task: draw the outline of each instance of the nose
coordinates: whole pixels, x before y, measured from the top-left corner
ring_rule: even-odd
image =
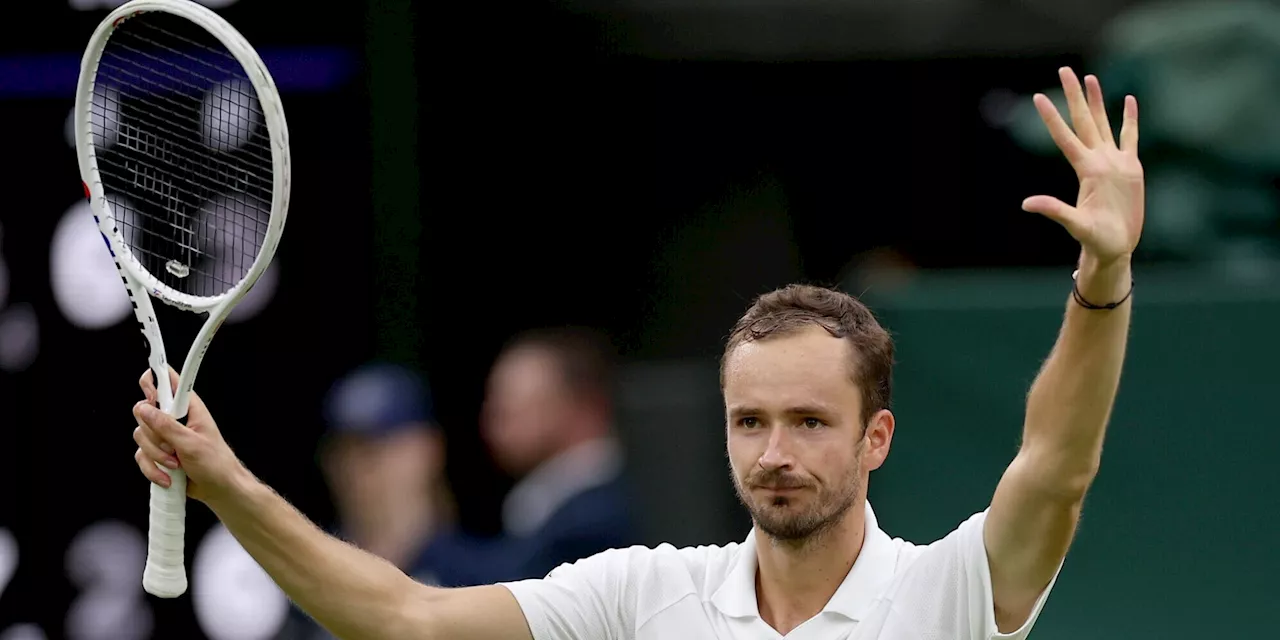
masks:
[[[783,427],[773,427],[770,432],[767,447],[757,462],[765,471],[786,470],[794,467],[794,460],[791,452],[787,429]]]

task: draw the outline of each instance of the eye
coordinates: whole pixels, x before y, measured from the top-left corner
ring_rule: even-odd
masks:
[[[743,427],[748,429],[752,429],[756,428],[760,426],[760,422],[757,418],[753,417],[744,417],[739,420],[739,424]]]
[[[811,429],[816,429],[826,425],[819,419],[810,417],[805,419],[803,423],[806,428]]]

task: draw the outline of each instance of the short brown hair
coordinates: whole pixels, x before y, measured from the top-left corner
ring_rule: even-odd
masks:
[[[877,411],[891,407],[894,348],[892,337],[878,322],[869,308],[855,297],[831,288],[800,284],[793,284],[758,296],[733,328],[728,338],[721,362],[721,388],[724,384],[725,363],[734,349],[744,343],[789,334],[808,326],[820,326],[834,337],[847,340],[852,347],[853,357],[850,368],[852,381],[862,389],[863,403],[862,417],[864,425]]]
[[[574,394],[608,399],[613,394],[614,376],[617,355],[611,340],[604,332],[585,326],[549,326],[526,330],[512,337],[503,348],[503,353],[519,348],[533,348],[545,351],[555,360],[565,389]]]

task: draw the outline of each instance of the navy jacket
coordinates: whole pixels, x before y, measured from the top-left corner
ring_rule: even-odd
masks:
[[[475,538],[456,531],[442,532],[426,543],[421,554],[406,572],[419,581],[436,586],[455,588],[542,577],[561,564],[574,562],[606,550],[639,544],[638,528],[630,508],[632,503],[623,479],[620,477],[579,492],[563,502],[541,528],[531,535],[520,537]],[[277,640],[329,640],[333,638],[295,607]]]
[[[477,539],[455,532],[442,533],[429,543],[409,573],[424,582],[445,587],[463,587],[542,577],[561,564],[570,563],[605,550],[639,544],[629,506],[631,502],[622,481],[617,479],[578,493],[559,507],[540,530],[529,536]]]

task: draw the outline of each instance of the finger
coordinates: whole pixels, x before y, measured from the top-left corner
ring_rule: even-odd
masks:
[[[143,453],[154,462],[161,464],[171,469],[178,469],[181,465],[176,457],[165,452],[152,434],[149,428],[140,424],[134,431],[134,439]]]
[[[188,419],[194,418],[198,416],[208,416],[207,409],[202,400],[194,390],[188,392]],[[173,391],[176,394],[179,387],[180,379],[180,374],[170,366],[169,369],[169,376]]]
[[[134,408],[135,417],[143,424],[151,428],[158,440],[168,442],[180,454],[196,444],[198,436],[171,416],[167,415],[156,407],[143,403],[137,403]]]
[[[139,384],[147,401],[152,404],[156,403],[156,394],[157,390],[154,381],[154,377],[152,371],[148,368],[142,375],[139,381]]]
[[[149,425],[139,420],[136,428],[141,430],[141,436],[154,443],[163,453],[171,455],[176,455],[172,446],[161,438],[155,432]]]
[[[206,426],[212,422],[208,411],[199,395],[193,390],[188,393],[188,422],[195,420]]]
[[[1138,105],[1135,97],[1131,95],[1127,95],[1125,99],[1123,120],[1122,125],[1120,146],[1121,150],[1136,152],[1138,144]]]
[[[135,453],[134,458],[137,463],[139,468],[145,477],[152,482],[168,489],[171,484],[171,479],[167,474],[157,467],[153,461],[147,457],[140,447]]]
[[[1058,223],[1068,230],[1074,237],[1078,224],[1078,210],[1055,197],[1039,195],[1027,198],[1023,201],[1022,208],[1026,211],[1040,214]]]
[[[1051,100],[1045,94],[1035,94],[1033,101],[1054,142],[1073,166],[1082,157],[1086,150],[1081,142],[1066,123]]]
[[[1068,67],[1061,67],[1059,73],[1072,121],[1074,130],[1081,143],[1087,148],[1094,148],[1099,142],[1097,127],[1090,114],[1088,105],[1081,86],[1074,72]]]
[[[1092,75],[1085,76],[1086,96],[1092,119],[1096,125],[1101,141],[1111,146],[1115,146],[1115,140],[1106,110],[1103,96],[1098,79]]]

